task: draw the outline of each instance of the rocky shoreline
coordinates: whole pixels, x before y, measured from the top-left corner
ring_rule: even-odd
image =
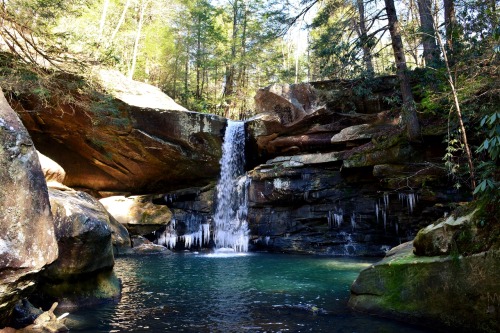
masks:
[[[301,254],[330,255],[386,256],[382,261],[363,271],[352,287],[350,305],[353,309],[398,319],[486,332],[499,329],[500,287],[495,278],[500,272],[498,227],[485,231],[478,227],[485,218],[455,209],[471,198],[467,193],[452,189],[443,167],[445,125],[438,120],[422,119],[426,126],[419,144],[407,142],[399,127],[397,107],[386,103],[386,97],[395,94],[393,77],[380,78],[369,99],[350,95],[343,82],[272,86],[257,92],[257,115],[247,121],[246,175],[240,180],[248,200],[247,220],[250,228],[251,250]],[[0,323],[6,325],[16,304],[28,296],[69,309],[117,300],[120,296],[120,282],[113,274],[114,257],[121,254],[171,252],[165,247],[153,243],[173,227],[178,237],[170,249],[180,251],[191,247],[187,237],[211,223],[222,141],[227,120],[220,117],[186,111],[156,89],[133,81],[113,87],[115,74],[104,72],[103,89],[109,93],[104,99],[88,96],[78,96],[93,107],[88,109],[54,100],[51,105],[36,106],[40,101],[29,93],[0,98],[0,179],[5,186],[0,192],[0,239]],[[482,241],[488,248],[466,246],[454,252],[455,246]],[[438,220],[445,215],[453,216],[452,220]]]

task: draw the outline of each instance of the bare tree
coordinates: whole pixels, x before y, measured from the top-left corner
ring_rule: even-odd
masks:
[[[148,4],[148,0],[143,0],[140,7],[140,13],[139,18],[136,35],[133,52],[132,59],[132,64],[128,74],[128,78],[132,79],[134,74],[137,60],[137,57],[139,44],[144,18],[144,14],[147,8]]]

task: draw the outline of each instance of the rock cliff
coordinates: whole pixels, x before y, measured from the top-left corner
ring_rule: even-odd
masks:
[[[81,78],[61,74],[61,78],[53,78],[66,90],[59,95],[40,96],[29,91],[22,91],[10,97],[10,103],[19,114],[33,139],[38,150],[62,166],[66,172],[64,185],[74,188],[83,188],[92,190],[134,193],[151,193],[190,186],[205,185],[218,176],[222,137],[226,120],[217,116],[186,111],[158,89],[149,85],[130,80],[117,72],[98,69],[95,74],[97,78],[92,85]]]
[[[287,252],[346,255],[383,255],[390,247],[412,239],[420,228],[451,211],[449,204],[465,198],[459,192],[451,190],[442,161],[445,147],[442,143],[445,127],[438,121],[421,120],[426,124],[421,144],[411,144],[400,130],[397,106],[392,106],[384,100],[395,93],[393,77],[385,77],[373,86],[369,99],[348,95],[364,82],[346,89],[344,81],[303,84],[287,89],[266,89],[259,92],[256,97],[258,114],[247,122],[248,140],[247,160],[250,168],[249,203],[248,218],[256,248]],[[271,101],[276,101],[275,109],[269,105]]]

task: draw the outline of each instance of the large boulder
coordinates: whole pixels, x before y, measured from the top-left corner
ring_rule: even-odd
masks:
[[[172,213],[167,205],[160,205],[153,203],[153,196],[143,195],[145,196],[132,196],[128,197],[122,196],[116,196],[100,199],[101,203],[112,216],[120,223],[127,228],[130,234],[135,235],[144,235],[149,234],[169,224],[172,218]]]
[[[58,252],[47,188],[33,143],[28,133],[16,114],[11,108],[0,89],[0,239],[0,326],[10,314],[15,304],[33,286],[37,273],[57,258]]]
[[[47,268],[43,275],[43,279],[38,291],[45,300],[51,300],[58,301],[62,307],[76,307],[100,302],[118,297],[120,291],[119,282],[112,272],[114,262],[112,238],[112,231],[107,212],[98,201],[86,193],[77,191],[62,191],[49,189],[50,199],[60,255],[58,259]]]
[[[218,176],[221,145],[226,119],[218,116],[187,111],[158,89],[149,85],[130,80],[117,72],[99,70],[93,89],[80,78],[67,75],[58,79],[70,90],[63,95],[52,95],[47,103],[28,91],[11,98],[11,103],[22,119],[39,150],[62,166],[66,172],[64,185],[74,188],[85,188],[93,190],[138,193],[152,193],[195,185],[205,185]]]
[[[310,113],[316,108],[317,98],[314,90],[310,84],[306,83],[298,84],[274,84],[265,88],[259,89],[255,97],[256,111],[257,114],[272,114],[277,116],[280,124],[285,125],[295,122],[303,118]]]
[[[472,221],[476,211],[475,211],[465,216],[455,217],[453,214],[446,218],[428,226],[420,230],[414,240],[414,254],[421,256],[431,256],[448,255],[453,249],[458,250],[457,246],[460,242],[460,238],[466,238],[468,242],[477,233],[477,229]]]
[[[413,244],[410,242],[390,251],[383,260],[362,271],[352,286],[349,306],[356,310],[436,328],[440,328],[455,332],[500,332],[500,285],[498,281],[500,274],[500,252],[498,248],[467,256],[416,256],[413,252]]]

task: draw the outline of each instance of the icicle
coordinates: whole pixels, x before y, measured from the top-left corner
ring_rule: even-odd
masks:
[[[387,210],[387,208],[389,205],[389,195],[388,193],[384,193],[383,198],[385,207]]]
[[[271,236],[266,236],[265,238],[265,242],[266,246],[269,245],[270,237]]]
[[[210,239],[210,224],[206,223],[207,224],[201,224],[200,227],[202,228],[203,238],[203,244],[208,244]]]
[[[165,246],[166,246],[170,249],[174,249],[176,245],[177,241],[177,236],[174,230],[171,232],[165,232]]]
[[[397,222],[396,221],[395,226],[396,235],[398,235],[399,231],[398,228],[399,230],[399,226]]]
[[[351,216],[351,226],[353,231],[355,230],[356,226],[356,217],[354,211]]]
[[[386,211],[384,210],[382,210],[383,222],[384,230],[386,230],[387,218]]]
[[[408,205],[410,214],[411,213],[412,213],[414,209],[416,201],[415,198],[415,194],[413,193],[411,193],[407,195]]]
[[[379,207],[378,203],[375,203],[375,209],[377,224],[379,223]]]
[[[185,235],[179,237],[181,238],[179,239],[184,240],[184,246],[189,249],[193,243],[193,236],[192,234],[189,234]]]

